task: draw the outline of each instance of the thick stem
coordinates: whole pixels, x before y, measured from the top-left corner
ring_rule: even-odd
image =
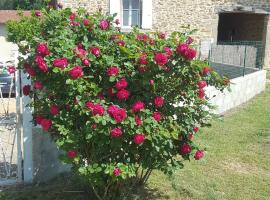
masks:
[[[95,195],[98,199],[99,200],[103,200],[103,198],[101,198],[97,191],[95,189],[93,185],[91,185]]]

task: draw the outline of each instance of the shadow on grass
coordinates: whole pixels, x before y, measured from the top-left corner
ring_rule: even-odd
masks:
[[[0,186],[0,200],[95,200],[94,195],[89,192],[86,192],[87,190],[85,186],[83,186],[77,178],[69,174],[64,174],[47,183],[45,183],[26,185],[4,186]],[[148,200],[165,199],[169,199],[169,196],[163,193],[156,188],[150,188],[141,186],[134,189],[128,197],[118,198],[116,200]]]

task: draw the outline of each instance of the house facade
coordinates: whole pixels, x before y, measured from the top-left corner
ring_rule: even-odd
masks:
[[[191,28],[199,30],[192,36],[203,44],[202,54],[207,54],[209,50],[209,44],[213,42],[226,41],[230,42],[235,41],[260,41],[263,45],[263,68],[270,68],[270,22],[269,18],[270,6],[270,0],[196,0],[192,1],[188,0],[59,0],[58,3],[60,3],[65,7],[69,7],[73,9],[80,7],[84,7],[91,13],[101,10],[104,14],[108,13],[112,14],[117,12],[117,18],[119,18],[123,29],[128,29],[133,25],[137,25],[143,30],[165,31],[169,33],[175,31],[181,31],[183,26],[190,25]]]

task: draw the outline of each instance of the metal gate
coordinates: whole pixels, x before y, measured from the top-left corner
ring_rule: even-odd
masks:
[[[13,51],[13,56],[7,59],[0,57],[0,185],[11,184],[23,181],[22,180],[22,156],[21,133],[22,129],[21,94],[21,80],[20,71],[16,70],[18,63],[17,59],[18,55],[18,51]],[[13,68],[17,71],[12,72]]]

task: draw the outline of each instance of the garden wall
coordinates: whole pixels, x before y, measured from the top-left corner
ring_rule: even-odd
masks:
[[[213,87],[207,87],[206,92],[207,96],[211,99],[210,102],[218,107],[215,111],[217,114],[221,114],[233,108],[246,102],[261,92],[265,90],[266,84],[266,73],[265,69],[260,71],[250,74],[243,77],[239,77],[231,80],[231,92],[227,91],[226,90],[223,94],[219,91],[218,91]]]

